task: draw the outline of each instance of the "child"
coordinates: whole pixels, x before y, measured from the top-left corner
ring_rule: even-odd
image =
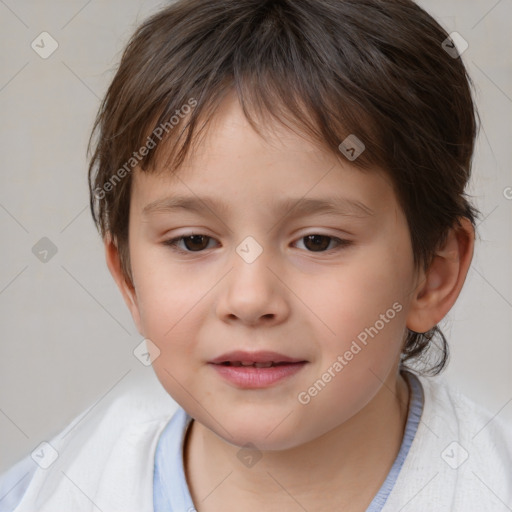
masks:
[[[43,449],[41,458],[54,449],[59,457],[45,469],[30,470],[26,460],[4,478],[4,488],[16,489],[7,499],[16,512],[102,512],[363,511],[512,511],[512,429],[501,420],[429,376],[441,372],[447,360],[446,340],[437,326],[457,301],[473,256],[476,211],[465,195],[477,130],[469,80],[453,39],[425,12],[409,0],[179,0],[144,22],[131,40],[99,112],[90,169],[91,210],[105,242],[107,264],[143,337],[161,388],[127,389],[108,404],[87,411]],[[181,406],[173,414],[170,396]]]

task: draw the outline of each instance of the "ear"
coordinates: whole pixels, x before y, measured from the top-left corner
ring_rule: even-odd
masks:
[[[459,295],[466,278],[473,257],[475,233],[472,223],[468,218],[459,218],[460,225],[455,225],[449,232],[443,247],[437,251],[429,268],[421,273],[413,297],[406,324],[411,331],[422,333],[429,331],[443,319],[452,307]]]
[[[141,329],[140,312],[136,294],[135,287],[125,275],[121,266],[121,261],[118,248],[113,240],[108,235],[104,238],[104,242],[106,261],[108,268],[122,295],[124,300],[130,311],[135,324],[140,334],[143,335]]]

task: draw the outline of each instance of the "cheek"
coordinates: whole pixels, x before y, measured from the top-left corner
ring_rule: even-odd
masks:
[[[346,272],[342,272],[334,279],[326,279],[324,285],[325,294],[321,303],[322,294],[318,293],[314,297],[318,304],[325,304],[318,315],[330,327],[328,331],[322,323],[317,330],[317,341],[321,358],[315,366],[312,377],[302,385],[299,401],[309,416],[320,418],[321,428],[326,430],[347,420],[363,408],[382,387],[382,383],[388,380],[399,359],[405,329],[406,313],[405,299],[402,289],[406,276],[403,270],[397,271],[394,264],[381,251],[378,265],[362,258]],[[330,408],[330,404],[340,404],[339,410]]]
[[[348,265],[333,272],[307,295],[311,308],[323,322],[317,331],[322,333],[323,347],[322,366],[329,367],[338,356],[346,353],[354,372],[358,367],[367,369],[371,367],[383,373],[393,365],[401,350],[404,335],[408,305],[410,299],[409,290],[412,272],[412,255],[408,251],[408,246],[407,243],[401,245],[403,260],[398,262],[395,247],[391,244],[376,244],[371,250],[363,251]]]
[[[194,321],[202,306],[201,299],[213,283],[202,283],[197,277],[178,269],[170,264],[164,249],[152,247],[141,247],[134,249],[132,260],[132,268],[136,289],[138,306],[144,335],[155,343],[163,353],[172,351],[178,354],[182,351],[190,352],[193,345],[193,326],[198,322]]]
[[[197,351],[197,334],[200,324],[199,316],[204,313],[204,303],[200,301],[206,291],[200,282],[188,279],[176,272],[167,272],[169,265],[155,265],[146,268],[160,269],[139,273],[137,293],[142,326],[145,337],[150,339],[160,350],[159,356],[152,361],[153,370],[163,386],[178,404],[190,411],[200,414],[194,407],[195,402],[190,396],[201,396],[196,376],[201,364]]]
[[[327,322],[338,335],[344,332],[352,336],[361,330],[372,325],[397,302],[405,309],[404,303],[407,298],[405,282],[408,276],[393,264],[388,264],[386,260],[381,258],[377,264],[362,256],[352,265],[338,274],[329,276],[311,299],[322,306],[318,309],[328,317]],[[311,297],[311,293],[307,296]]]

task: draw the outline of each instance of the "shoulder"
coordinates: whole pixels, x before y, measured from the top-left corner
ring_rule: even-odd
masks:
[[[152,371],[147,373],[127,375],[78,416],[62,431],[49,442],[56,450],[61,450],[60,459],[67,449],[73,447],[73,454],[94,450],[101,458],[103,446],[107,451],[114,447],[118,440],[133,433],[146,430],[149,424],[165,424],[178,407],[161,385]]]
[[[441,448],[440,456],[444,464],[443,469],[453,477],[454,487],[453,506],[456,511],[465,507],[470,510],[479,506],[481,510],[506,510],[512,502],[512,480],[510,476],[512,468],[512,424],[499,415],[500,411],[492,412],[487,407],[472,400],[452,384],[448,384],[445,378],[437,379],[422,379],[426,397],[430,397],[430,405],[427,409],[430,421],[442,442],[437,445]],[[502,507],[506,502],[507,508]]]
[[[424,393],[424,405],[417,432],[393,490],[384,509],[385,512],[399,510],[404,512],[430,510],[455,512],[480,511],[505,511],[512,502],[512,482],[510,475],[512,464],[512,426],[482,405],[478,404],[448,382],[444,376],[431,377],[418,377]]]
[[[491,412],[487,407],[472,400],[452,384],[448,384],[446,378],[433,377],[435,378],[419,377],[425,394],[425,414],[430,416],[435,423],[444,430],[456,436],[461,440],[467,441],[468,446],[488,443],[501,445],[501,452],[508,456],[508,462],[512,465],[512,424],[501,417],[498,412]]]
[[[28,456],[2,476],[6,486],[27,467],[32,463],[30,474],[21,482],[17,491],[10,499],[19,501],[17,510],[21,512],[32,510],[64,510],[70,506],[77,511],[89,510],[91,504],[77,489],[87,489],[101,501],[103,496],[105,505],[110,499],[122,502],[133,488],[139,487],[140,510],[145,510],[145,503],[149,503],[152,483],[152,472],[154,461],[151,456],[155,449],[159,434],[178,408],[176,404],[163,388],[151,371],[143,375],[131,375],[121,381],[78,416],[57,435],[37,447],[41,456],[37,462]],[[144,475],[144,481],[137,487],[138,470]],[[76,485],[71,485],[66,476],[72,475]],[[111,492],[113,487],[119,490],[117,494]]]
[[[6,471],[0,474],[0,512],[9,512],[13,511],[22,498],[30,482],[35,471],[38,467],[30,455],[20,460]]]

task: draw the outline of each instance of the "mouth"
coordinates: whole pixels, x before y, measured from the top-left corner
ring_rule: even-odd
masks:
[[[226,353],[208,362],[215,364],[221,364],[227,366],[250,366],[261,367],[261,368],[294,363],[303,363],[308,361],[298,358],[294,358],[286,355],[271,351],[262,351],[252,352],[239,350]]]
[[[215,372],[228,382],[238,388],[247,389],[252,389],[269,387],[295,375],[309,362],[302,359],[294,358],[273,352],[255,352],[251,353],[247,352],[238,351],[225,354],[209,362],[210,365],[218,372]]]
[[[286,362],[281,362],[277,361],[277,362],[272,361],[266,362],[241,361],[240,361],[226,361],[219,363],[213,363],[218,364],[223,366],[242,367],[267,368],[286,365],[299,364],[306,362],[304,361],[299,361],[294,363]]]

